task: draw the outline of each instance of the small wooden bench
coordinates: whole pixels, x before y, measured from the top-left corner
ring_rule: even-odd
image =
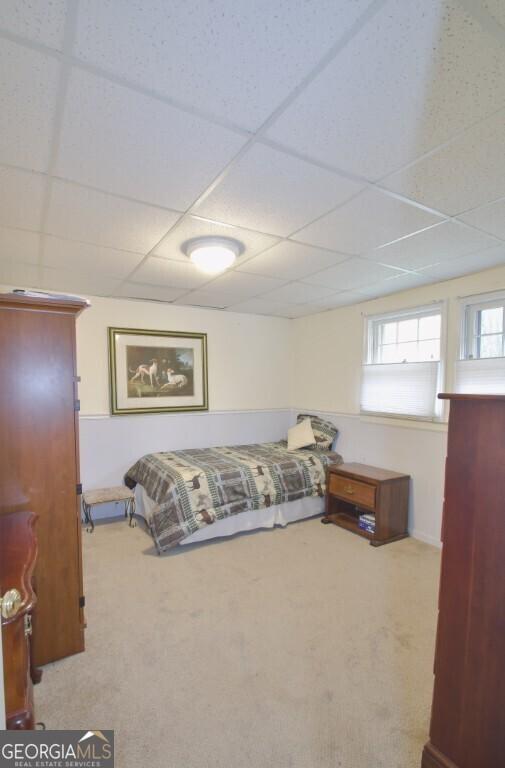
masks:
[[[129,517],[129,523],[130,527],[134,526],[135,502],[134,492],[125,486],[116,486],[111,487],[84,491],[82,495],[82,507],[88,532],[93,532],[95,526],[92,517],[92,507],[108,503],[124,503],[125,507],[125,517]]]

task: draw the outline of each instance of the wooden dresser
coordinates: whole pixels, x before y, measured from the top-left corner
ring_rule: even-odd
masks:
[[[505,396],[440,395],[451,401],[450,409],[442,535],[443,543],[439,599],[439,614],[434,669],[435,677],[430,736],[422,757],[422,768],[498,768],[505,765]]]
[[[36,597],[33,589],[32,578],[36,560],[36,540],[33,528],[36,516],[28,512],[18,512],[0,516],[0,577],[1,619],[6,716],[6,725],[8,729],[32,729],[34,725],[33,681],[39,678],[31,663],[31,629],[32,615],[36,602]]]
[[[367,538],[374,547],[404,538],[408,535],[409,476],[383,469],[358,463],[345,463],[338,465],[329,465],[327,473],[326,513],[322,519],[322,523],[333,523]],[[361,513],[369,513],[375,517],[375,532],[371,533],[359,527],[359,518]]]
[[[0,467],[0,515],[27,508],[37,515],[38,558],[35,570],[35,587],[38,603],[33,630],[33,649],[35,664],[41,665],[84,650],[84,627],[81,552],[81,530],[79,504],[78,422],[76,384],[75,318],[87,305],[82,301],[38,299],[9,294],[0,294]]]

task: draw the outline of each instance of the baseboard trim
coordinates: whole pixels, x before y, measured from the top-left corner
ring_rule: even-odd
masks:
[[[424,533],[421,531],[415,529],[410,532],[411,537],[438,548],[442,548],[442,542],[438,539],[434,537]]]
[[[421,768],[459,768],[456,764],[442,753],[429,742],[425,746],[423,751],[422,758]]]

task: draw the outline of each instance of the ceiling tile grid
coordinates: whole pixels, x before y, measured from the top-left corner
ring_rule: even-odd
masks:
[[[366,257],[371,260],[386,265],[402,268],[408,270],[415,270],[461,256],[481,251],[497,245],[495,238],[454,221],[446,221],[367,253]]]
[[[197,214],[221,221],[285,237],[327,211],[350,198],[362,189],[363,185],[262,144],[255,144],[242,156],[216,188],[196,206]]]
[[[476,227],[484,232],[488,233],[505,241],[505,197],[488,205],[475,209],[464,214],[458,218],[462,221]]]
[[[338,57],[301,93],[267,131],[270,137],[315,159],[326,162],[371,180],[377,180],[451,138],[465,128],[496,111],[499,105],[505,106],[505,48],[484,33],[477,22],[465,12],[456,0],[445,2],[438,0],[389,0],[350,42]]]
[[[439,216],[387,195],[377,189],[368,188],[348,202],[294,234],[295,239],[312,245],[325,247],[347,254],[357,255],[430,226],[442,220]]]
[[[336,3],[332,0],[303,3],[286,0],[258,0],[252,4],[249,0],[220,0],[210,3],[205,0],[175,0],[167,4],[166,0],[151,0],[148,4],[109,0],[81,0],[76,36],[76,56],[138,84],[253,130],[259,127],[319,61],[322,55],[346,33],[370,4],[371,0],[355,0],[351,3]]]
[[[450,215],[456,215],[486,204],[505,195],[505,110],[500,110],[496,114],[461,134],[452,141],[414,164],[382,181],[381,184],[387,188]]]
[[[434,265],[422,270],[420,274],[436,280],[445,280],[459,277],[470,273],[495,267],[505,265],[505,244],[479,254],[473,254],[465,256]]]
[[[124,280],[140,263],[145,257],[141,254],[67,240],[51,236],[45,236],[42,262],[43,266],[55,269],[90,272],[97,276],[109,277]]]
[[[360,0],[337,4],[332,0],[302,3],[237,0],[126,3],[119,0],[81,0],[72,8],[63,0],[4,0],[0,8],[0,280],[30,287],[185,304],[293,318],[505,264],[505,29],[502,5],[498,0]],[[180,249],[188,239],[210,235],[233,237],[244,245],[234,268],[217,277],[201,273]]]
[[[189,262],[172,261],[165,259],[152,256],[146,259],[135,272],[130,275],[129,280],[130,281],[157,286],[163,286],[172,288],[185,288],[188,290],[198,287],[209,281],[209,277],[197,269],[193,264]]]
[[[284,240],[260,254],[248,260],[237,267],[238,271],[242,271],[249,274],[259,274],[286,280],[299,280],[313,273],[346,260],[349,256],[317,248],[288,240]]]
[[[74,240],[147,254],[162,238],[180,217],[179,213],[136,202],[56,179],[52,184],[46,228],[47,233]]]
[[[191,204],[222,170],[245,143],[244,137],[132,90],[79,70],[74,70],[71,74],[64,114],[56,171],[57,175],[108,191],[176,210],[186,210]]]

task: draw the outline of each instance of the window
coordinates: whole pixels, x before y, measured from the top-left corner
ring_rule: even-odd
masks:
[[[505,294],[492,294],[485,296],[478,296],[464,300],[462,304],[461,343],[460,358],[456,364],[455,387],[457,392],[484,394],[505,394]]]
[[[436,397],[440,385],[441,373],[442,305],[438,304],[397,313],[367,318],[365,356],[362,374],[361,411],[367,413],[414,417],[424,419],[434,419],[440,417],[441,409]]]

